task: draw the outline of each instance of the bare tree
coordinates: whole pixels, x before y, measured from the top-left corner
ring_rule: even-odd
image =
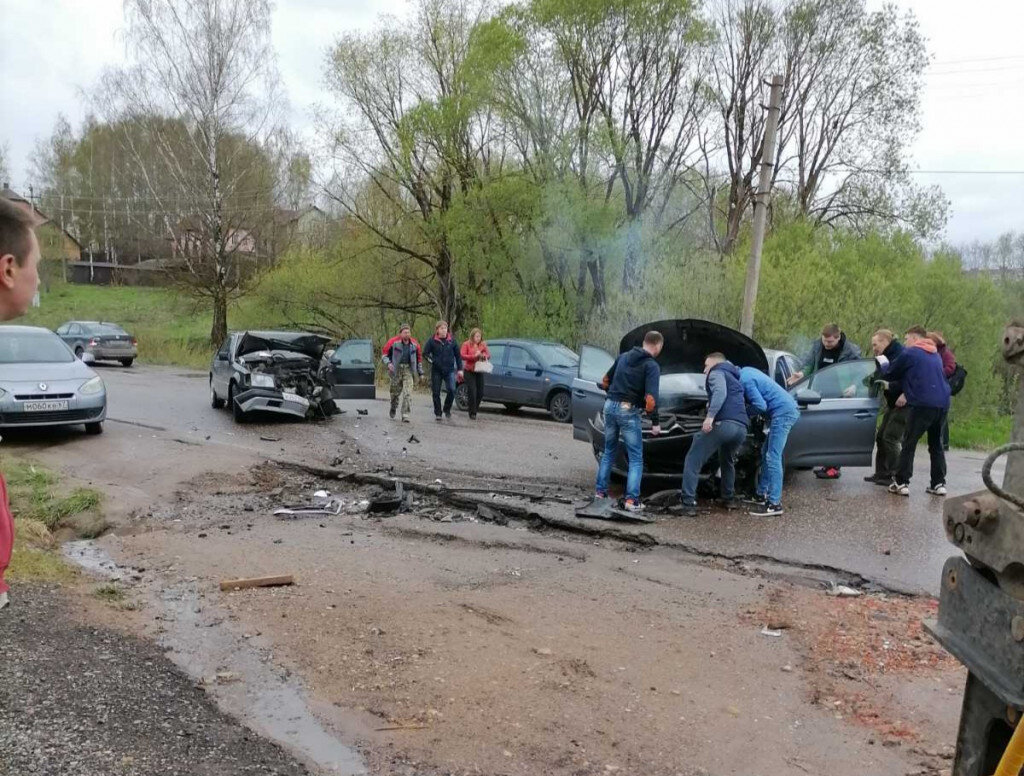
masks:
[[[10,166],[9,159],[10,155],[8,143],[4,142],[0,142],[0,182],[6,183],[9,182],[10,174]]]
[[[210,301],[213,313],[211,340],[216,345],[226,336],[228,302],[244,293],[254,270],[241,255],[251,252],[259,226],[272,208],[273,168],[264,149],[278,129],[282,101],[270,42],[270,0],[125,0],[130,65],[104,73],[96,100],[111,124],[131,120],[144,126],[145,133],[122,133],[126,160],[140,173],[161,217],[153,226],[169,236],[184,270],[178,278],[192,294]]]

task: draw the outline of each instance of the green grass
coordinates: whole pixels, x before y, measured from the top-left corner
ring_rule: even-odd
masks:
[[[954,448],[980,450],[989,450],[1009,442],[1013,423],[1013,417],[1003,415],[997,416],[980,415],[972,417],[955,418],[950,425],[950,445]]]
[[[52,472],[29,461],[5,456],[0,459],[0,466],[8,485],[12,511],[17,518],[36,520],[52,531],[70,519],[97,509],[102,502],[102,494],[90,488],[77,488],[65,495],[58,493],[58,480]]]
[[[55,551],[26,546],[16,540],[9,569],[6,576],[11,580],[53,582],[65,582],[76,578],[76,571]]]
[[[93,593],[96,597],[109,603],[118,603],[124,601],[126,597],[125,591],[114,583],[109,583],[98,586]]]

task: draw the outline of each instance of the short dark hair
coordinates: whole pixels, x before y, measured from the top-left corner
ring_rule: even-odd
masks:
[[[643,342],[646,345],[657,346],[662,345],[664,341],[664,337],[663,334],[655,330],[646,332]]]
[[[919,336],[917,337],[926,338],[927,336],[927,332],[925,328],[919,325],[916,325],[911,327],[906,330],[905,334],[913,334]]]
[[[411,331],[411,326],[407,323],[402,323],[399,329],[400,332],[408,330]]]
[[[0,255],[12,254],[17,264],[22,265],[26,260],[31,246],[30,240],[35,221],[31,213],[23,209],[13,202],[0,196]]]
[[[822,328],[821,335],[831,337],[837,337],[841,335],[841,330],[837,323],[829,323]]]

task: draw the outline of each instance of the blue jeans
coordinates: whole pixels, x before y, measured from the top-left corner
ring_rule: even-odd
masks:
[[[456,372],[453,371],[446,374],[437,369],[431,368],[431,385],[434,411],[435,417],[441,417],[442,413],[441,391],[442,383],[447,391],[443,407],[444,414],[450,414],[456,391]]]
[[[685,505],[696,505],[696,493],[700,472],[707,461],[717,452],[721,471],[721,497],[732,498],[735,494],[735,454],[747,437],[747,427],[738,422],[728,420],[714,423],[710,433],[699,432],[694,438],[685,459],[682,483],[682,500]]]
[[[765,496],[771,505],[781,504],[783,481],[783,453],[790,430],[800,417],[799,411],[792,411],[769,417],[769,433],[762,449],[762,460],[755,493]]]
[[[625,443],[628,460],[628,472],[626,490],[626,497],[639,502],[643,467],[643,457],[641,411],[636,407],[623,408],[620,402],[607,400],[604,406],[605,447],[598,471],[596,486],[598,492],[607,493],[612,467],[617,457],[620,432]]]

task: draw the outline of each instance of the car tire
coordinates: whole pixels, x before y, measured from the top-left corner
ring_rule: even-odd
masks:
[[[455,399],[456,407],[461,411],[468,411],[469,405],[469,400],[468,387],[464,381],[457,387]]]
[[[511,413],[516,413],[520,410],[522,405],[514,403],[505,403],[504,406],[507,411]]]
[[[89,423],[85,424],[85,430],[87,434],[92,435],[98,435],[103,433],[103,426],[102,422],[97,422],[93,423]]]
[[[124,359],[121,359],[120,362],[124,367],[128,368],[133,365],[134,359],[132,358],[128,358]]]
[[[569,392],[562,390],[557,390],[551,394],[548,400],[547,408],[549,413],[556,422],[565,423],[571,422],[572,418],[572,402]]]
[[[236,423],[244,423],[246,420],[246,414],[240,407],[234,396],[234,391],[235,385],[233,382],[229,384],[229,390],[227,402],[229,403],[232,412],[233,418]]]
[[[217,409],[222,409],[225,405],[225,401],[219,397],[217,395],[212,383],[212,376],[210,382],[210,386],[211,404],[212,408]]]
[[[81,360],[84,354],[84,350],[81,346],[77,346],[74,351],[75,357]]]

